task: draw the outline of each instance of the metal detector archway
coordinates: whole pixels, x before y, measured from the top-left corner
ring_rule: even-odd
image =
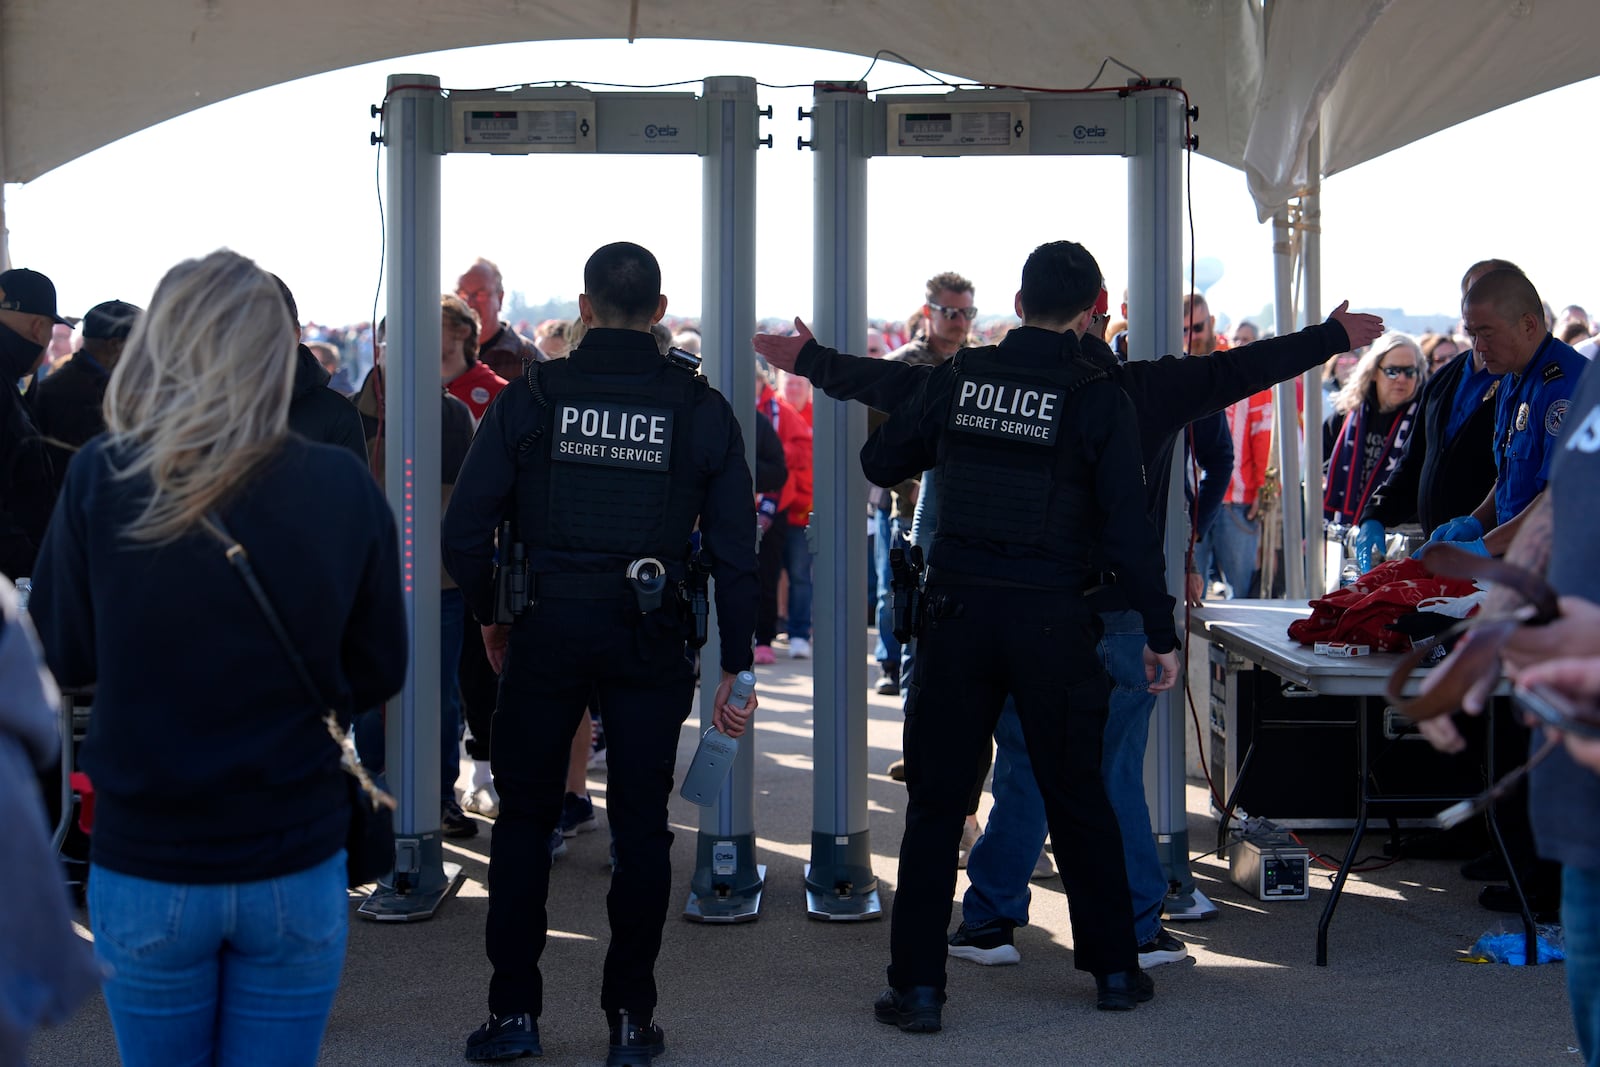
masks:
[[[815,173],[814,331],[821,343],[850,353],[866,350],[867,160],[882,155],[1118,155],[1129,158],[1130,358],[1149,359],[1181,349],[1182,153],[1185,147],[1184,98],[1175,80],[1159,80],[1101,91],[1058,93],[1005,90],[957,90],[944,95],[868,96],[864,83],[817,83],[812,118]],[[805,881],[811,918],[852,922],[880,917],[882,911],[871,863],[866,791],[865,623],[858,608],[865,577],[865,547],[856,518],[865,512],[865,484],[856,461],[866,436],[864,408],[819,396],[815,403],[815,462],[818,490],[815,508],[815,764],[812,849]],[[1180,688],[1159,697],[1146,758],[1146,785],[1158,847],[1172,887],[1168,913],[1189,918],[1214,913],[1189,874],[1184,777],[1185,728]],[[1183,560],[1186,549],[1181,450],[1175,450],[1165,536],[1169,591],[1183,604]],[[1050,229],[1048,208],[1033,213],[1032,223]]]
[[[440,406],[440,160],[446,153],[541,154],[581,152],[700,155],[703,159],[703,329],[706,376],[734,403],[753,467],[754,361],[743,357],[754,329],[755,225],[756,81],[745,77],[706,78],[702,93],[595,93],[573,86],[445,93],[433,75],[391,75],[383,107],[383,141],[389,147],[386,232],[392,254],[386,278],[390,361],[384,415],[391,430],[386,457],[387,497],[400,523],[404,598],[410,641],[407,681],[386,722],[391,781],[398,799],[396,872],[359,909],[366,917],[399,921],[429,918],[459,876],[459,865],[444,863],[434,774],[418,771],[439,766]],[[708,922],[746,922],[757,917],[766,869],[756,864],[753,818],[753,744],[745,743],[716,805],[702,814],[687,917]],[[701,685],[702,722],[708,726],[719,672],[707,670]],[[718,648],[714,604],[708,649]]]

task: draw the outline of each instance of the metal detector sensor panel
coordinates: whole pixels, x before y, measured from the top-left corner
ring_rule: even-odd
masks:
[[[1004,155],[1029,153],[1030,117],[1027,101],[989,101],[969,103],[935,99],[886,104],[886,150],[889,155]]]
[[[564,152],[594,152],[596,148],[595,104],[591,101],[566,100],[472,99],[451,100],[451,151],[512,154]]]

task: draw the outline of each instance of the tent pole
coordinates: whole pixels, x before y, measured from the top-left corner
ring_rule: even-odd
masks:
[[[1275,387],[1275,408],[1274,461],[1280,476],[1283,531],[1282,545],[1286,596],[1292,600],[1304,599],[1307,595],[1302,513],[1300,505],[1300,459],[1298,418],[1294,383],[1284,382]],[[1273,215],[1276,332],[1283,337],[1295,331],[1295,320],[1292,289],[1293,267],[1288,210],[1285,205]],[[1321,427],[1308,424],[1308,434],[1319,433]]]
[[[1312,130],[1307,149],[1307,187],[1301,198],[1300,222],[1302,235],[1301,254],[1303,321],[1308,325],[1322,320],[1320,241],[1320,193],[1321,137],[1320,124]],[[1319,431],[1324,417],[1320,384],[1314,371],[1305,374],[1305,463],[1304,512],[1309,529],[1317,528],[1313,517],[1321,514],[1322,480],[1318,475],[1323,468],[1322,437]],[[1326,570],[1322,552],[1307,555],[1307,596],[1318,597],[1326,591]],[[1308,545],[1318,544],[1320,539],[1308,537]]]

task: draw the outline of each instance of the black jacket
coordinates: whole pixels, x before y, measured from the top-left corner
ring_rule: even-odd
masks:
[[[0,572],[14,579],[30,575],[55,499],[55,478],[51,459],[15,383],[32,370],[43,349],[4,325],[0,325]]]
[[[289,412],[289,429],[311,441],[346,448],[366,465],[368,457],[360,418],[350,400],[328,387],[330,376],[306,345],[298,345],[295,379]]]
[[[781,491],[788,477],[788,470],[782,444],[776,430],[767,418],[759,417],[755,419],[756,433],[756,460],[754,486],[756,493],[775,494]]]
[[[1196,540],[1206,537],[1221,508],[1234,467],[1235,458],[1232,435],[1224,415],[1219,410],[1194,421],[1189,427],[1187,456],[1200,468],[1198,494],[1186,481],[1186,491]]]
[[[754,488],[738,421],[723,395],[708,387],[694,404],[691,454],[673,456],[672,464],[689,463],[695,475],[703,550],[711,559],[722,669],[733,674],[750,667],[758,590],[756,573]],[[485,413],[454,488],[445,516],[442,544],[446,569],[459,585],[475,618],[483,622],[493,618],[492,568],[495,536],[502,518],[513,514],[523,442],[550,414],[539,408],[529,388],[503,388]],[[569,358],[575,373],[602,375],[640,375],[657,373],[663,358],[648,332],[593,328]],[[537,549],[528,554],[531,573],[594,572],[607,561],[591,553]],[[542,437],[547,449],[555,435]]]
[[[26,396],[39,434],[71,448],[50,447],[58,479],[64,478],[66,465],[74,451],[105,430],[103,403],[110,376],[109,372],[84,352],[79,352],[48,377],[35,380]]]
[[[1463,376],[1471,373],[1471,350],[1459,354],[1425,385],[1417,415],[1397,466],[1373,493],[1359,518],[1363,522],[1373,518],[1389,528],[1417,519],[1428,534],[1445,521],[1474,512],[1494,488],[1497,475],[1493,443],[1495,415],[1494,391],[1479,400],[1474,411],[1452,440],[1444,440],[1455,397]]]
[[[1031,549],[937,531],[928,559],[931,569],[1075,592],[1088,586],[1097,544],[1126,579],[1129,600],[1142,616],[1149,646],[1157,652],[1171,651],[1178,644],[1172,619],[1173,600],[1165,591],[1161,546],[1144,504],[1144,470],[1137,454],[1134,415],[1129,399],[1105,376],[1067,395],[1061,415],[1061,433],[1068,438],[1057,448],[1053,482],[1074,486],[1095,503],[1094,514],[1084,514],[1071,533],[1043,548]],[[935,466],[949,424],[960,356],[922,374],[916,389],[869,438],[861,453],[862,467],[870,482],[890,487]],[[993,352],[995,364],[1027,372],[1040,370],[1079,356],[1074,336],[1023,325],[1010,331]]]
[[[1179,432],[1190,422],[1322,364],[1333,355],[1348,350],[1350,341],[1339,323],[1330,320],[1286,336],[1261,340],[1246,346],[1198,358],[1169,356],[1154,360],[1118,361],[1105,344],[1092,336],[1081,341],[1083,355],[1106,369],[1133,402],[1145,471],[1149,513],[1158,531],[1164,530],[1172,451]],[[907,397],[930,368],[846,355],[810,342],[799,354],[795,370],[834,398],[861,401],[880,410],[891,410]],[[1115,587],[1095,599],[1097,610],[1110,611],[1128,607]]]
[[[258,606],[215,537],[198,529],[165,546],[133,543],[122,532],[141,509],[149,483],[116,477],[109,436],[92,440],[73,460],[39,557],[30,609],[51,670],[63,685],[95,685],[94,714],[81,756],[98,794],[92,853],[93,862],[136,877],[176,883],[226,883],[278,877],[318,864],[343,847],[348,827],[347,786],[322,714],[376,706],[399,690],[406,674],[407,628],[401,596],[399,547],[393,515],[371,476],[344,451],[290,437],[219,509],[225,524],[248,551],[253,568],[319,691],[320,701],[307,696]]]

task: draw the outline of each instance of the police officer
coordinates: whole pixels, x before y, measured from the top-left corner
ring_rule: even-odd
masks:
[[[1588,361],[1548,332],[1541,299],[1531,281],[1517,269],[1498,269],[1485,274],[1472,285],[1463,300],[1464,327],[1490,373],[1506,375],[1495,394],[1496,412],[1493,442],[1497,472],[1493,490],[1472,513],[1443,523],[1430,538],[1430,544],[1442,541],[1465,543],[1489,555],[1504,555],[1533,502],[1545,490],[1550,465],[1574,388]]]
[[[1120,361],[1091,333],[1080,340],[1083,356],[1102,367],[1132,401],[1147,479],[1146,506],[1159,534],[1163,528],[1174,445],[1187,423],[1323,363],[1334,354],[1371,343],[1384,329],[1379,317],[1349,311],[1347,301],[1334,310],[1325,324],[1202,357]],[[1183,944],[1163,929],[1160,922],[1167,886],[1145,802],[1142,770],[1154,697],[1145,689],[1141,656],[1144,643],[1143,622],[1103,552],[1091,569],[1107,573],[1086,598],[1101,620],[1101,658],[1109,665],[1113,680],[1100,771],[1121,830],[1141,966],[1172,962],[1186,954]],[[984,963],[1013,962],[1020,958],[1013,943],[1013,928],[1027,921],[1027,885],[1046,835],[1046,817],[1025,755],[1020,726],[1008,706],[995,736],[1007,773],[995,772],[995,802],[983,840],[967,861],[972,884],[963,903],[963,923],[950,940],[950,954]],[[884,411],[896,409],[931,370],[883,360],[865,359],[821,347],[797,319],[797,337],[757,334],[753,344],[773,365],[804,376],[835,399],[857,400]]]
[[[911,1032],[939,1030],[956,855],[967,798],[1006,697],[1015,697],[1072,906],[1076,965],[1096,975],[1099,1008],[1124,1011],[1154,996],[1154,985],[1137,965],[1130,901],[1118,826],[1101,781],[1099,762],[1110,684],[1095,651],[1095,622],[1084,596],[1093,548],[1104,542],[1145,625],[1145,672],[1155,692],[1172,687],[1177,669],[1172,599],[1165,593],[1162,551],[1147,513],[1136,420],[1129,399],[1077,347],[1103,283],[1098,265],[1083,246],[1063,241],[1039,246],[1025,263],[1015,309],[1024,322],[998,346],[968,350],[922,377],[915,393],[871,436],[861,455],[868,480],[889,487],[932,467],[939,478],[938,525],[930,554],[919,649],[907,702],[904,743],[909,797],[892,926],[889,986],[874,1005],[877,1018]]]
[[[444,559],[480,622],[492,623],[494,534],[503,516],[513,516],[528,564],[527,601],[511,626],[484,625],[485,648],[502,677],[491,761],[502,806],[492,842],[486,944],[493,971],[489,992],[490,1019],[467,1039],[466,1059],[482,1061],[541,1054],[538,1027],[543,995],[539,961],[548,930],[545,910],[551,858],[546,844],[560,815],[571,736],[594,690],[605,713],[609,755],[608,807],[616,861],[607,903],[613,937],[604,963],[601,1004],[611,1030],[610,1065],[643,1064],[663,1050],[663,1033],[652,1017],[657,998],[653,973],[670,893],[670,846],[667,806],[679,733],[692,705],[695,677],[685,648],[690,616],[676,592],[686,577],[691,532],[699,519],[702,554],[714,578],[723,672],[714,721],[728,736],[739,737],[754,710],[727,704],[734,674],[750,666],[756,596],[753,491],[739,425],[727,401],[690,370],[661,356],[649,330],[667,308],[655,257],[641,246],[620,242],[600,248],[586,263],[580,313],[589,331],[569,360],[530,364],[491,404],[462,468],[444,522]]]

